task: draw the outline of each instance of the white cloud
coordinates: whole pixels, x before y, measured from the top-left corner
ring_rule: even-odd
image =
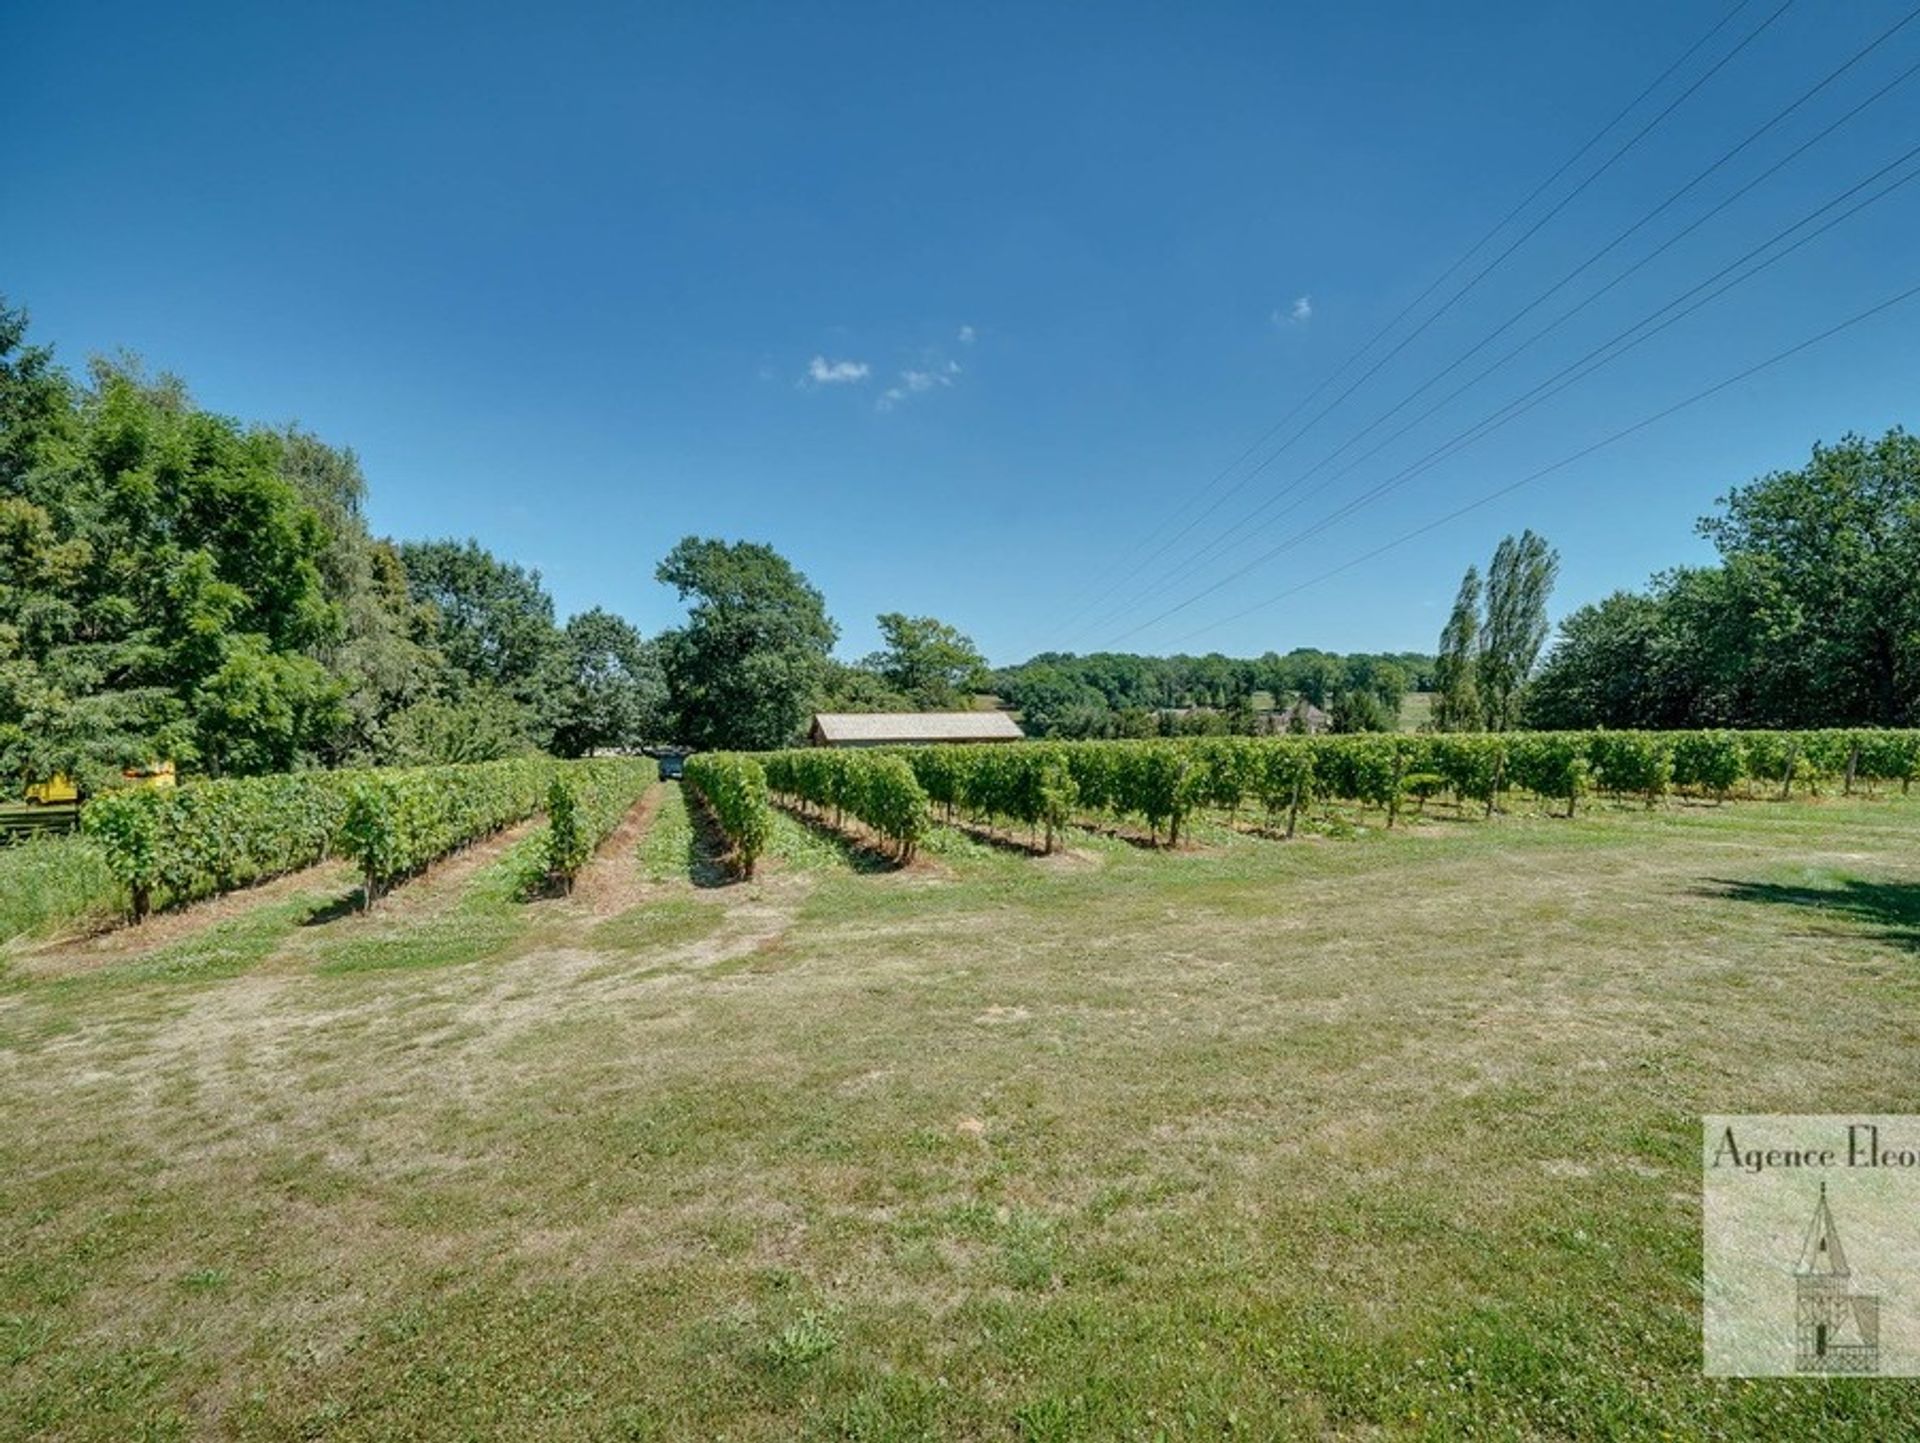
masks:
[[[973,344],[976,338],[976,332],[974,327],[969,324],[960,326],[957,335],[958,341],[962,344],[969,345]]]
[[[1310,295],[1301,295],[1295,299],[1284,313],[1276,309],[1273,317],[1276,323],[1304,324],[1310,320],[1313,314],[1313,308]]]
[[[862,382],[869,378],[871,371],[869,364],[863,361],[841,360],[829,360],[821,355],[815,355],[807,367],[807,380],[816,385],[830,385]]]
[[[963,368],[953,360],[930,360],[924,369],[910,368],[900,371],[897,384],[888,388],[876,402],[876,408],[883,411],[889,410],[910,396],[927,393],[937,388],[952,387]]]

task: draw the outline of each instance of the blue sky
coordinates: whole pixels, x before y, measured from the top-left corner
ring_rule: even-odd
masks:
[[[563,612],[604,603],[652,631],[680,615],[652,567],[687,532],[770,541],[824,589],[850,657],[872,648],[877,611],[931,612],[968,630],[997,663],[1045,649],[1431,649],[1461,571],[1508,530],[1540,529],[1564,556],[1556,613],[1708,553],[1691,525],[1731,484],[1802,460],[1813,440],[1913,421],[1920,303],[1910,303],[1386,555],[1320,582],[1315,577],[1920,281],[1920,184],[1905,186],[1589,379],[1159,623],[1144,623],[1374,485],[1920,142],[1920,76],[1891,92],[1408,435],[1330,480],[1453,382],[1373,431],[1366,426],[1901,17],[1905,3],[1798,0],[1450,311],[1164,556],[1154,557],[1195,495],[1732,7],[1713,3],[1327,3],[1286,5],[100,5],[11,7],[0,23],[9,81],[0,141],[0,286],[71,365],[121,345],[186,378],[203,404],[252,420],[296,420],[363,457],[375,528],[398,536],[468,535],[543,572]],[[1920,21],[1905,28],[1508,334],[1512,342],[1615,275],[1920,59]],[[1755,0],[1485,253],[1497,250],[1780,6]],[[1291,483],[1271,528],[1181,573],[1188,552]]]

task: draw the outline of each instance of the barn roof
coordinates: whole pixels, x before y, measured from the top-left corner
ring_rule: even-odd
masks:
[[[814,716],[815,733],[827,743],[920,743],[1019,740],[1025,735],[1009,714],[997,711],[967,711],[961,712],[889,713],[856,714],[819,713]]]

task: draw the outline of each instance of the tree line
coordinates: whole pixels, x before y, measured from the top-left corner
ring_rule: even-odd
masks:
[[[1874,441],[1852,434],[1833,445],[1816,445],[1804,467],[1772,473],[1731,490],[1697,528],[1719,551],[1719,564],[1663,571],[1642,591],[1622,591],[1572,613],[1562,623],[1557,644],[1527,693],[1528,724],[1544,727],[1666,728],[1688,726],[1767,728],[1911,726],[1920,721],[1920,440],[1896,427]]]
[[[97,360],[76,377],[28,339],[26,314],[0,304],[0,776],[35,779],[65,772],[92,792],[127,768],[161,760],[216,778],[324,767],[474,763],[542,750],[568,757],[663,742],[767,748],[794,741],[815,707],[867,710],[965,705],[985,676],[985,661],[965,636],[936,618],[882,615],[883,650],[855,664],[831,657],[837,633],[818,590],[770,547],[689,537],[670,550],[656,574],[690,604],[687,623],[653,638],[601,607],[560,620],[538,572],[496,556],[471,539],[392,540],[372,534],[365,516],[367,485],[355,454],[295,426],[249,426],[198,407],[182,383],[124,358]]]
[[[1697,528],[1720,552],[1719,564],[1662,571],[1641,591],[1622,591],[1568,614],[1543,661],[1547,601],[1559,566],[1556,554],[1533,532],[1503,540],[1485,577],[1470,567],[1440,639],[1433,726],[1443,731],[1730,728],[1771,730],[1912,726],[1920,718],[1920,443],[1897,426],[1875,441],[1851,434],[1832,446],[1816,444],[1803,468],[1770,473],[1729,491]]]
[[[1162,735],[1251,733],[1264,728],[1256,706],[1279,710],[1301,700],[1328,713],[1333,729],[1345,731],[1392,730],[1406,692],[1431,690],[1435,676],[1435,657],[1419,653],[1337,654],[1302,647],[1283,655],[1270,651],[1257,658],[1232,658],[1219,654],[1158,657],[1126,653],[1045,653],[992,674],[993,689],[1020,712],[1027,730],[1035,734],[1066,738],[1140,738]]]

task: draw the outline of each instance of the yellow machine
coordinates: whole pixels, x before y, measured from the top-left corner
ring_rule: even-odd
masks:
[[[156,789],[172,788],[177,784],[175,765],[172,761],[155,761],[140,767],[123,768],[122,776],[129,784]]]
[[[78,800],[78,790],[72,779],[63,773],[57,773],[45,781],[30,784],[26,789],[26,800],[29,805],[51,805],[72,803]]]

